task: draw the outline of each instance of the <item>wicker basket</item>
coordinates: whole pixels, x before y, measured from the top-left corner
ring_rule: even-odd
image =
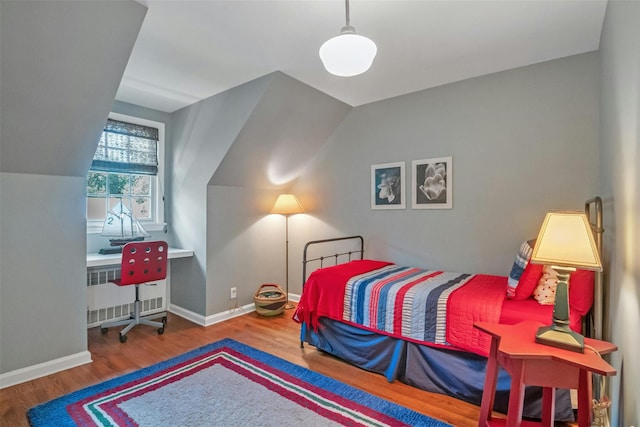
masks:
[[[287,297],[285,292],[276,284],[263,284],[258,289],[254,295],[254,300],[256,311],[259,314],[265,316],[273,316],[281,314],[284,310],[287,302]]]

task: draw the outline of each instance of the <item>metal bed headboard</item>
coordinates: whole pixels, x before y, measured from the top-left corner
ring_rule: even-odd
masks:
[[[303,281],[302,279],[303,287],[307,277],[307,264],[312,262],[319,261],[321,269],[324,265],[324,260],[334,258],[334,264],[338,264],[339,257],[344,256],[348,256],[348,261],[352,261],[352,255],[360,253],[359,258],[362,261],[364,254],[364,242],[363,237],[359,235],[351,236],[310,241],[304,246],[303,259]],[[359,250],[350,250],[345,252],[341,252],[308,259],[307,256],[309,247],[316,245],[339,241],[343,241],[346,240],[359,240]]]
[[[604,229],[603,226],[603,216],[602,199],[597,196],[585,202],[585,213],[589,221],[600,257],[603,263],[603,245],[602,247]],[[595,272],[594,291],[594,301],[592,309],[593,329],[591,334],[592,338],[601,340],[603,335],[603,305],[604,301],[603,297],[604,293],[603,284],[603,271]]]

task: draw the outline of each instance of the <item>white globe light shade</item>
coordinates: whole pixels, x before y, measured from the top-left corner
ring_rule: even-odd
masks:
[[[373,41],[363,36],[353,33],[343,33],[328,40],[320,47],[319,54],[324,66],[328,72],[336,76],[347,77],[358,75],[367,71],[370,67],[377,53],[377,47]]]

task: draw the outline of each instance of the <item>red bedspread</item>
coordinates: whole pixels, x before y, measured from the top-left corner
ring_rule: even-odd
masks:
[[[473,280],[469,281],[466,285],[453,292],[448,302],[449,306],[447,312],[448,324],[457,326],[447,328],[447,341],[453,345],[462,349],[486,356],[488,356],[491,339],[489,335],[473,327],[474,323],[480,321],[499,323],[501,308],[506,296],[507,278],[502,276],[476,275]]]
[[[303,322],[317,330],[319,317],[327,317],[334,320],[342,320],[346,282],[353,276],[368,272],[392,264],[388,262],[369,260],[356,260],[348,263],[316,270],[308,278],[304,286],[304,290],[294,316],[295,321]]]
[[[449,346],[487,356],[490,339],[472,326],[477,321],[498,322],[507,284],[505,277],[481,275],[464,275],[417,269],[406,269],[383,261],[363,260],[317,270],[308,279],[294,318],[317,329],[319,317],[324,317],[345,322],[384,334],[429,345]],[[416,280],[417,275],[423,278]]]

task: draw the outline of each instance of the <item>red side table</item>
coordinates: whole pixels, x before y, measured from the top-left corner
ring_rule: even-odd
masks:
[[[489,334],[492,338],[481,405],[479,427],[505,425],[505,419],[492,419],[492,414],[499,364],[511,375],[511,385],[506,426],[537,426],[541,424],[522,421],[522,416],[525,384],[543,387],[542,412],[542,426],[553,426],[555,409],[555,388],[578,389],[578,426],[589,427],[591,419],[591,374],[595,373],[606,376],[615,375],[617,371],[589,347],[593,348],[602,355],[616,351],[618,347],[608,342],[585,338],[585,353],[580,353],[536,343],[535,334],[542,323],[534,321],[527,321],[514,325],[507,325],[482,322],[474,323],[475,327]]]

